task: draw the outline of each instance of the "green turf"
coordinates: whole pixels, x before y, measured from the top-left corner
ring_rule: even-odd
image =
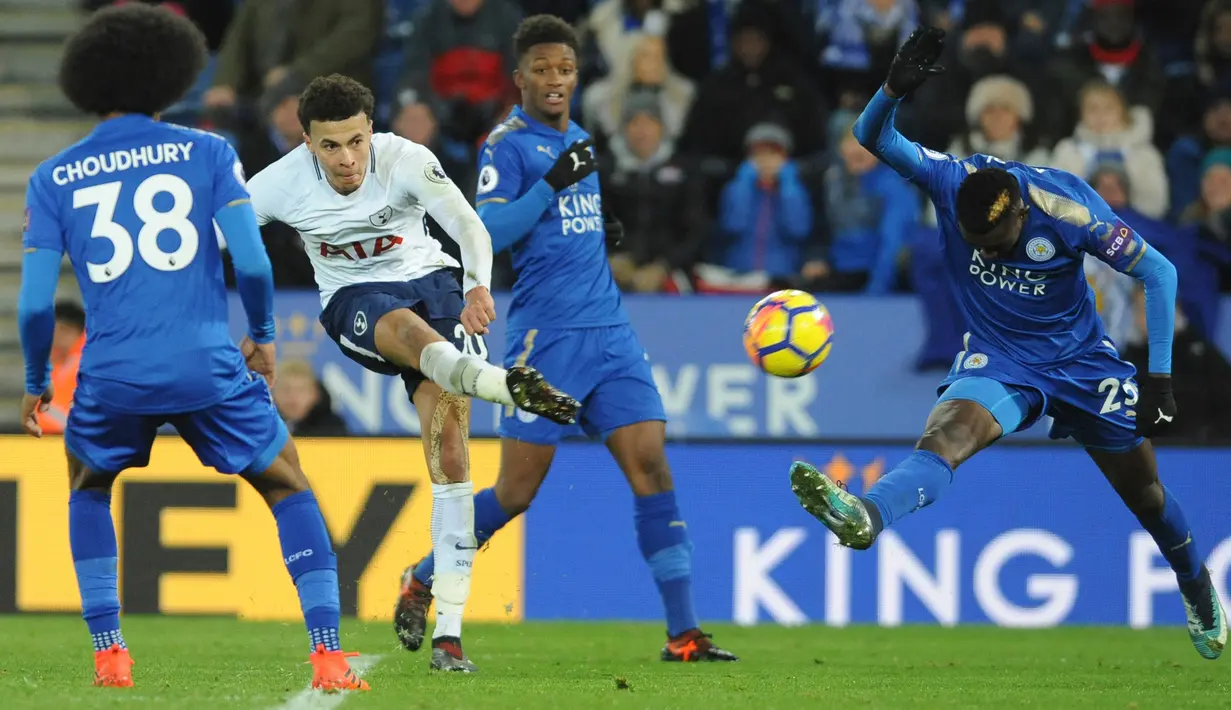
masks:
[[[656,661],[662,638],[658,626],[641,624],[532,624],[467,627],[467,650],[482,672],[473,676],[429,674],[427,654],[401,651],[388,624],[346,624],[346,648],[381,657],[366,676],[374,686],[370,693],[346,696],[336,705],[315,700],[299,708],[474,710],[617,708],[730,710],[734,709],[957,708],[1115,708],[1120,709],[1231,708],[1231,670],[1222,662],[1203,661],[1191,647],[1182,627],[1141,631],[1104,628],[1025,631],[970,627],[847,628],[713,627],[720,643],[744,656],[739,664],[677,665]],[[136,660],[136,689],[91,688],[92,664],[82,621],[64,616],[0,617],[0,706],[3,710],[137,707],[179,710],[269,709],[282,707],[309,683],[305,636],[298,625],[248,623],[222,619],[126,618],[124,631]]]

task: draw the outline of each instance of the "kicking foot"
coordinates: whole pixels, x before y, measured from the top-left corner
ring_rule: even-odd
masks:
[[[313,667],[312,688],[328,692],[351,691],[366,691],[370,689],[369,684],[357,676],[346,659],[350,657],[358,656],[358,652],[327,651],[322,643],[310,656],[310,662]]]
[[[432,658],[430,664],[431,670],[466,673],[474,673],[478,671],[477,667],[470,661],[463,651],[460,639],[449,637],[441,637],[433,640],[432,645]]]
[[[431,589],[415,578],[413,572],[418,563],[405,569],[401,582],[401,587],[394,615],[394,630],[403,647],[410,651],[418,651],[423,642],[427,623],[427,614],[433,599]]]
[[[546,382],[541,373],[529,366],[515,366],[507,369],[506,382],[509,390],[518,408],[536,415],[541,415],[558,424],[569,425],[574,424],[581,405],[578,401]]]
[[[870,516],[863,501],[849,492],[840,484],[830,479],[807,462],[797,461],[792,464],[790,471],[791,487],[803,508],[833,532],[843,546],[863,550],[871,546],[876,536]]]
[[[101,651],[96,651],[94,655],[95,667],[95,674],[93,685],[101,687],[133,687],[132,669],[133,661],[127,649],[122,648],[117,644],[113,644],[109,649]]]
[[[1228,632],[1224,611],[1217,593],[1212,583],[1208,569],[1203,565],[1200,574],[1197,579],[1179,584],[1187,617],[1187,625],[1192,643],[1202,657],[1212,660],[1219,658],[1226,644]]]
[[[714,644],[709,634],[705,634],[699,629],[691,629],[673,638],[669,638],[661,653],[661,660],[672,662],[739,661],[738,657]]]

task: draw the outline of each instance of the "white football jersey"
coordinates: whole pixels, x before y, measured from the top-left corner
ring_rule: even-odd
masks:
[[[491,240],[473,208],[441,168],[430,149],[390,133],[372,135],[370,167],[359,189],[345,196],[334,190],[314,155],[302,144],[250,179],[247,185],[259,224],[279,221],[299,231],[313,267],[324,308],[335,291],[350,284],[378,282],[401,282],[419,278],[442,268],[459,266],[428,233],[426,214],[430,212],[443,229],[462,246],[463,260],[467,261],[465,291],[476,285],[490,286]],[[469,255],[486,243],[486,254]]]

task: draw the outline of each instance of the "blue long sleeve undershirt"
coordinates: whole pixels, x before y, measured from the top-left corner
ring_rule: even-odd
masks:
[[[920,173],[922,159],[916,146],[897,131],[894,125],[894,117],[899,101],[886,95],[882,86],[875,94],[854,124],[853,131],[859,143],[905,178],[913,181]]]
[[[22,267],[22,279],[18,301],[18,323],[25,365],[25,385],[27,394],[40,396],[50,385],[50,356],[55,326],[54,299],[59,278],[62,256],[60,252],[48,249],[33,249],[23,254]]]
[[[1145,312],[1147,325],[1149,373],[1170,375],[1175,323],[1176,300],[1178,283],[1177,271],[1171,262],[1155,249],[1147,247],[1140,260],[1126,272],[1145,284]]]
[[[554,190],[545,181],[539,180],[525,195],[511,202],[490,201],[480,202],[477,212],[492,238],[493,253],[499,253],[511,247],[530,234],[555,196]]]
[[[250,203],[245,201],[231,204],[216,212],[215,219],[226,240],[235,270],[237,290],[249,322],[249,336],[255,343],[269,343],[275,338],[275,327],[273,301],[274,291],[272,267],[263,243],[254,211]]]

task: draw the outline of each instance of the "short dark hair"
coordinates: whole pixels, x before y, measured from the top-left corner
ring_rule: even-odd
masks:
[[[362,113],[370,119],[373,115],[374,99],[372,92],[361,83],[349,77],[335,73],[313,79],[300,95],[298,117],[304,132],[308,133],[312,121],[325,122],[342,121]]]
[[[519,61],[527,54],[532,47],[542,44],[564,44],[573,49],[575,53],[580,49],[577,34],[573,27],[560,17],[548,14],[537,14],[526,18],[521,22],[514,35],[515,52]]]
[[[93,14],[81,29],[67,41],[59,69],[59,86],[69,101],[81,111],[99,116],[115,113],[154,115],[173,105],[187,93],[208,61],[206,38],[190,20],[161,7],[134,3],[104,8]]]
[[[956,200],[956,210],[959,223],[964,230],[973,235],[983,235],[992,231],[1013,212],[1020,199],[1021,192],[1017,178],[1007,171],[999,168],[983,168],[967,176],[960,185]]]
[[[63,323],[74,327],[79,330],[84,331],[86,322],[86,315],[84,309],[76,302],[69,300],[59,300],[55,303],[54,310],[55,321],[59,323]]]

